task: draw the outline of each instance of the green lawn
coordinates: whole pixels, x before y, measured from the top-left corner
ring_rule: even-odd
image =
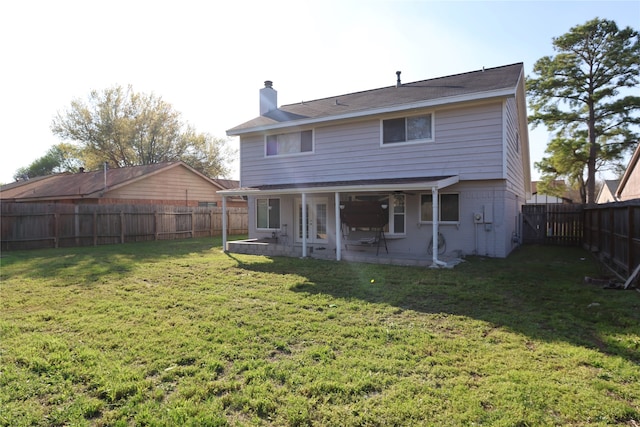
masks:
[[[640,294],[634,290],[606,290],[583,280],[603,274],[591,256],[580,249],[530,246],[515,251],[507,260],[472,257],[451,270],[353,264],[343,262],[223,254],[219,240],[199,239],[80,248],[2,253],[0,300],[0,426],[224,426],[413,426],[417,425],[458,426],[640,425]]]

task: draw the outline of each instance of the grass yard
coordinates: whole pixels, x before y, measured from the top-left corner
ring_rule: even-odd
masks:
[[[583,281],[585,276],[597,277],[603,274],[588,253],[576,248],[522,247],[505,260],[471,257],[452,270],[358,264],[330,261],[223,254],[219,240],[196,239],[83,248],[6,252],[1,257],[0,320],[0,426],[459,426],[588,426],[605,425],[640,426],[640,294],[634,290],[609,290]]]

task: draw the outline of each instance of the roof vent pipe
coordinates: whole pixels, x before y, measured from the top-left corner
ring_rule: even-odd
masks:
[[[397,78],[396,87],[400,87],[401,85],[401,78],[400,80],[401,71],[396,71]]]
[[[267,79],[264,83],[264,88],[260,89],[259,100],[260,111],[260,115],[263,115],[269,112],[277,109],[277,91],[272,88],[273,82]]]

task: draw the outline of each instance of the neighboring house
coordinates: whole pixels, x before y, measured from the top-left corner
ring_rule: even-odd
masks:
[[[520,242],[518,216],[522,204],[531,196],[529,145],[523,63],[509,65],[410,83],[401,83],[398,71],[396,85],[277,107],[277,94],[269,80],[260,91],[260,116],[227,131],[228,136],[240,136],[240,189],[218,192],[224,196],[249,196],[249,237],[273,243],[278,236],[285,235],[277,244],[289,247],[291,255],[334,257],[339,260],[356,250],[401,257],[432,260],[432,265],[441,265],[438,254],[476,254],[505,258]],[[246,245],[224,240],[225,248],[233,252],[245,251]]]
[[[533,193],[531,197],[526,202],[526,204],[558,204],[569,203],[567,200],[561,197],[550,195],[537,193]]]
[[[235,189],[239,188],[239,181],[237,180],[214,178],[213,181],[225,189]]]
[[[617,201],[615,194],[619,184],[621,180],[605,180],[602,185],[596,198],[596,203],[599,204],[609,203]]]
[[[186,206],[221,206],[221,197],[215,193],[220,190],[228,189],[228,185],[233,185],[233,181],[217,181],[209,178],[182,162],[170,162],[157,164],[109,169],[90,172],[56,174],[17,182],[0,187],[0,200],[4,202],[39,203],[98,204],[152,204]],[[245,207],[247,202],[238,197],[226,201],[228,206],[237,207]]]
[[[616,190],[615,196],[618,201],[623,201],[635,199],[640,199],[640,167],[639,163],[640,153],[640,144],[638,144],[622,177]]]
[[[533,181],[531,184],[532,195],[526,202],[526,204],[560,204],[573,203],[571,196],[571,190],[566,190],[562,196],[556,196],[543,193],[538,190],[538,181]],[[554,186],[565,186],[564,181],[554,181]]]

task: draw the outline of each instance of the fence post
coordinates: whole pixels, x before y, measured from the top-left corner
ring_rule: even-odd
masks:
[[[214,235],[214,214],[212,208],[209,213],[210,219],[210,237],[213,237]]]
[[[159,215],[157,210],[158,209],[154,210],[154,240],[158,240],[159,232]]]
[[[79,209],[79,205],[75,205],[74,208],[74,233],[76,247],[80,245],[80,226]]]
[[[615,236],[614,229],[615,231],[614,222],[615,215],[614,212],[615,208],[611,208],[609,211],[609,223],[610,231],[609,229],[610,238],[609,253],[612,259],[615,259],[616,256],[615,251]]]
[[[191,238],[195,238],[195,212],[192,207],[191,212]]]
[[[93,240],[94,246],[97,246],[98,238],[97,227],[97,210],[94,210],[93,215]]]
[[[124,243],[125,235],[125,231],[124,212],[122,211],[120,211],[120,215],[121,227],[120,237],[121,243]]]
[[[598,222],[597,227],[598,225],[597,232],[597,243],[599,248],[603,248],[603,228],[602,230],[603,222],[603,218],[604,212],[601,208],[599,211],[598,209]]]
[[[633,206],[627,206],[627,216],[628,220],[627,235],[628,258],[627,263],[627,276],[630,276],[632,274],[635,267],[635,262],[633,238],[635,234],[634,230],[633,213]]]
[[[57,248],[59,247],[59,215],[57,212],[53,214],[54,216],[54,247]]]

